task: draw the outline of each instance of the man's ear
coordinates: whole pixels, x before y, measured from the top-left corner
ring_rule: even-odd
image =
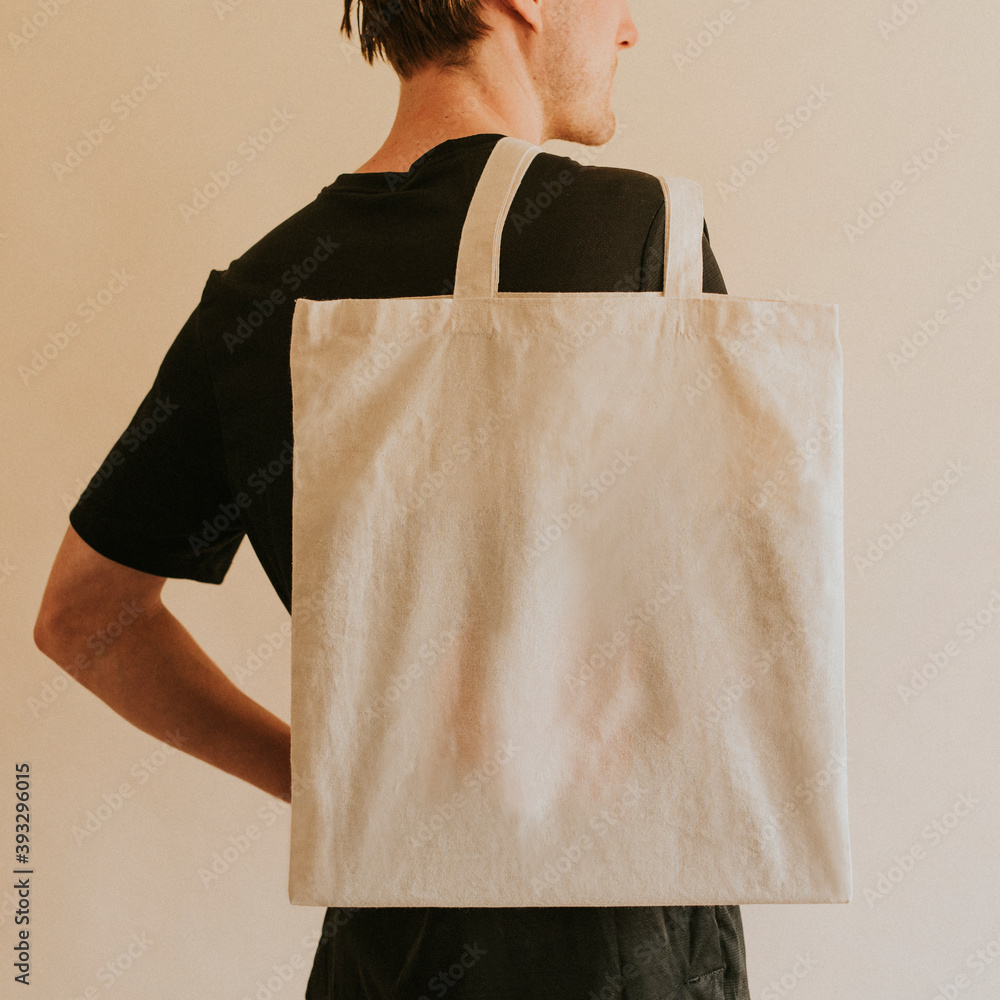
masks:
[[[504,8],[507,15],[523,21],[539,32],[542,28],[542,8],[545,0],[486,0],[484,7],[484,14],[492,2],[497,8]],[[550,0],[550,2],[559,2],[559,0]]]

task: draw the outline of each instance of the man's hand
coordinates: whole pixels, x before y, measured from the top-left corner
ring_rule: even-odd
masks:
[[[34,629],[35,645],[126,720],[147,733],[287,801],[291,800],[290,727],[242,692],[207,655],[180,622],[164,606],[159,598],[166,578],[135,570],[106,558],[89,546],[69,525],[48,578]]]

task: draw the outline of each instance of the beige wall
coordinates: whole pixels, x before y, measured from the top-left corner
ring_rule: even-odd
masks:
[[[1000,985],[996,663],[1000,649],[1000,447],[998,335],[1000,276],[982,265],[999,255],[1000,11],[991,0],[779,4],[757,0],[674,3],[633,0],[640,46],[621,58],[614,94],[620,132],[603,150],[550,142],[546,148],[591,161],[695,178],[702,184],[713,245],[732,295],[839,303],[844,360],[849,787],[855,897],[851,905],[744,906],[750,980],[754,1000],[912,997],[997,995]],[[288,813],[277,800],[182,753],[142,764],[158,746],[66,676],[32,645],[31,627],[70,506],[131,415],[208,277],[375,150],[393,119],[397,84],[388,66],[371,69],[337,33],[338,4],[278,5],[257,0],[121,6],[62,0],[46,23],[43,2],[17,0],[2,11],[7,194],[0,221],[5,306],[3,425],[8,428],[1,558],[6,670],[0,843],[11,848],[13,761],[30,760],[34,776],[33,980],[46,998],[113,995],[194,1000],[254,997],[278,965],[293,973],[276,996],[302,996],[322,911],[287,903]],[[287,617],[246,540],[222,588],[171,579],[164,600],[213,658],[255,698],[287,720],[289,704]],[[266,126],[276,107],[295,116],[206,208],[185,220],[179,206],[235,157],[246,136]],[[118,269],[135,277],[26,383],[18,374]],[[52,167],[83,134],[109,116],[114,126],[89,156],[60,177]],[[204,886],[197,873],[255,824],[260,834],[221,877]],[[95,832],[77,843],[72,832],[126,781],[131,793]],[[917,691],[910,678],[951,641],[956,654]],[[237,673],[270,634],[278,646],[271,660],[249,678]],[[119,118],[112,103],[145,80],[151,85],[141,103]],[[99,969],[128,951],[138,956],[113,987]],[[859,211],[895,189],[894,202],[856,233]],[[8,958],[13,935],[9,890],[1,889],[3,941]],[[673,57],[701,32],[706,42],[680,67]],[[37,14],[35,35],[15,48],[9,38]],[[885,550],[868,567],[857,562],[881,535]],[[969,642],[956,630],[979,617]],[[778,125],[799,108],[800,128]],[[968,470],[945,483],[951,461]],[[897,9],[898,30],[879,30]],[[723,188],[747,164],[742,185]],[[45,684],[62,686],[44,703]]]

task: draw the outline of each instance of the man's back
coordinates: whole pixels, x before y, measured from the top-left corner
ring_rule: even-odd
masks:
[[[74,528],[98,552],[144,572],[220,583],[246,533],[287,611],[291,609],[291,389],[289,371],[290,323],[295,298],[380,298],[451,294],[462,224],[476,183],[500,133],[483,133],[445,141],[421,157],[407,174],[342,174],[311,203],[259,241],[224,272],[212,271],[200,303],[172,345],[131,425],[160,410],[159,426],[110,478],[81,499],[69,516]],[[738,906],[473,909],[406,908],[329,911],[306,997],[430,996],[477,997],[747,997],[742,929]],[[582,166],[569,158],[540,153],[530,165],[511,206],[501,244],[499,291],[659,291],[663,282],[664,202],[657,177],[636,171]],[[705,292],[726,291],[710,249],[705,228]]]

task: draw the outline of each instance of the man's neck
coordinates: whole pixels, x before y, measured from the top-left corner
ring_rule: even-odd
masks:
[[[510,135],[541,144],[543,125],[540,110],[508,81],[505,89],[499,89],[483,79],[481,71],[447,72],[427,70],[401,83],[397,113],[389,134],[380,149],[354,173],[389,171],[405,172],[428,150],[447,140],[476,134],[495,133]]]

